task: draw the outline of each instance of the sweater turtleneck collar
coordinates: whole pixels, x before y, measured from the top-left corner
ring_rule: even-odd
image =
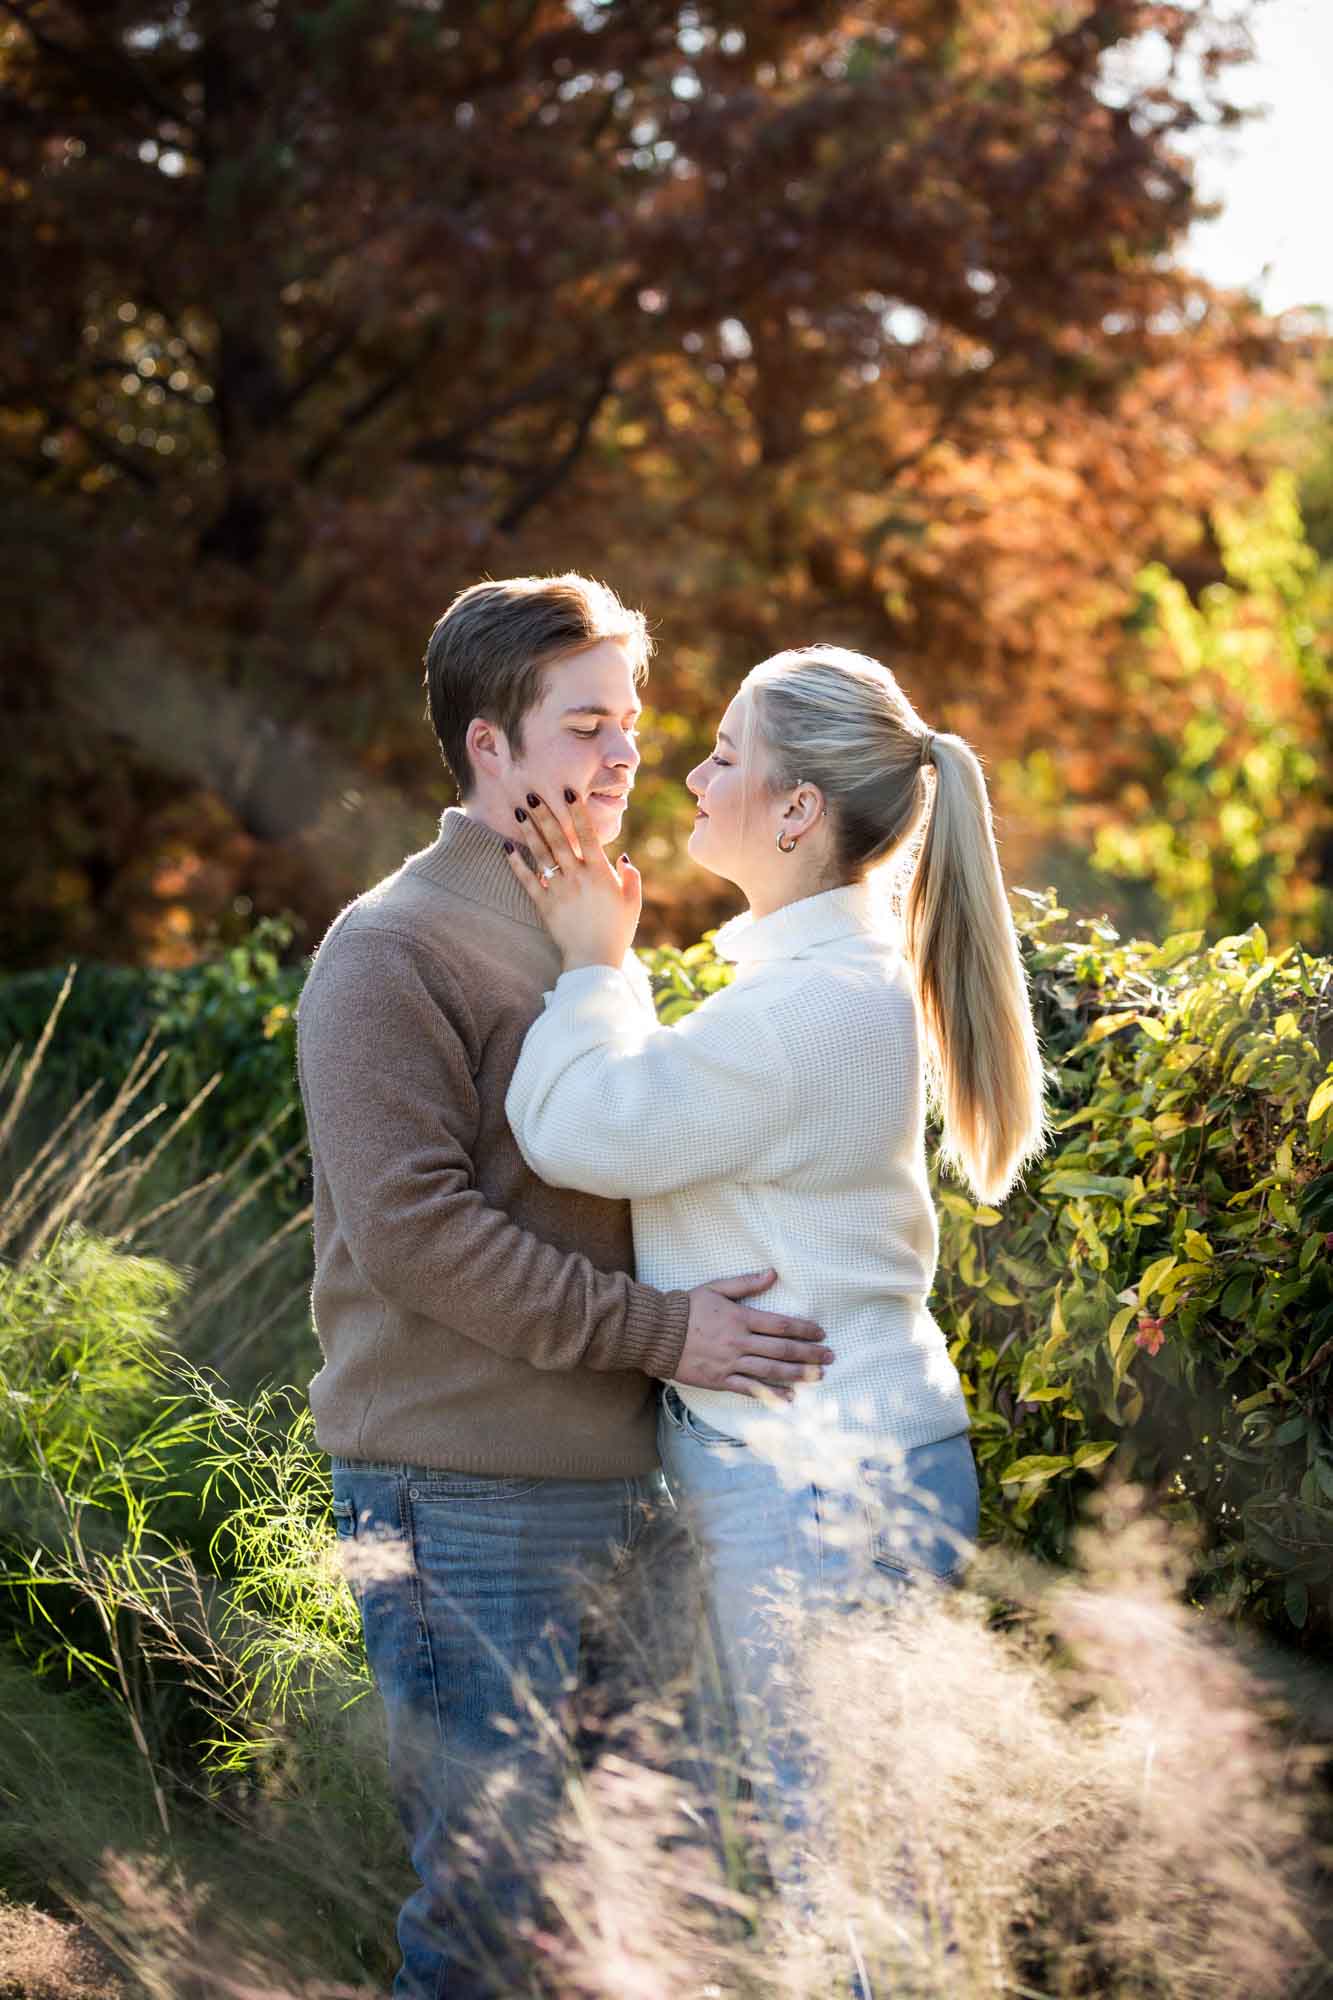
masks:
[[[545,931],[541,917],[520,882],[514,875],[500,834],[455,806],[443,812],[436,841],[409,861],[410,869],[474,901],[528,926]]]
[[[897,929],[880,890],[867,881],[843,886],[800,899],[758,919],[748,909],[720,926],[713,943],[718,956],[743,965],[794,957],[811,948],[857,933],[876,934],[892,941]]]

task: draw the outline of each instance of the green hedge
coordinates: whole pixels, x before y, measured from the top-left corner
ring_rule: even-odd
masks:
[[[942,1255],[933,1306],[965,1380],[982,1474],[985,1530],[1061,1560],[1095,1470],[1113,1457],[1156,1490],[1165,1509],[1197,1530],[1196,1594],[1318,1644],[1333,1630],[1333,1081],[1333,966],[1294,947],[1273,955],[1259,928],[1205,946],[1202,935],[1123,942],[1103,923],[1072,922],[1050,897],[1030,896],[1020,926],[1050,1077],[1056,1141],[1001,1213],[972,1203],[953,1182],[938,1181]],[[281,965],[282,931],[271,924],[219,961],[183,972],[142,974],[81,967],[46,1069],[61,1095],[121,1069],[153,1028],[170,1057],[158,1080],[167,1101],[180,1106],[216,1068],[225,1079],[204,1107],[203,1142],[216,1166],[286,1107],[282,1146],[299,1130],[292,1019],[302,971]],[[731,976],[706,940],[686,950],[645,951],[663,1020],[676,1019]],[[35,1040],[64,973],[0,981],[0,1044]],[[292,1213],[305,1196],[296,1172],[277,1185],[276,1204]]]

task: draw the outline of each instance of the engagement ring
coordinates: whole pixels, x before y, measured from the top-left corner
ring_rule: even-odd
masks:
[[[550,878],[561,871],[561,865],[557,863],[553,863],[539,871],[539,877],[544,883],[548,882]]]

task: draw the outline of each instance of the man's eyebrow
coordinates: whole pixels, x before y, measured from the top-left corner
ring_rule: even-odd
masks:
[[[586,704],[577,704],[567,708],[562,712],[562,716],[589,715],[614,719],[614,712],[598,704],[588,703]],[[626,713],[633,713],[636,717],[642,714],[642,707],[640,706]]]

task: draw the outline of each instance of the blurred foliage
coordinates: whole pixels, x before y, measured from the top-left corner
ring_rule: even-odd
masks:
[[[1043,750],[1090,807],[1155,780],[1155,678],[1127,673],[1125,629],[1146,564],[1166,562],[1192,597],[1220,575],[1209,511],[1253,496],[1291,451],[1271,412],[1311,402],[1318,333],[1213,292],[1174,260],[1199,209],[1186,140],[1199,123],[1233,119],[1227,78],[1248,49],[1243,24],[1185,0],[981,0],[782,4],[777,0],[563,0],[234,8],[119,0],[91,11],[52,2],[0,22],[0,77],[13,113],[0,137],[0,181],[14,283],[0,345],[0,505],[13,555],[0,586],[6,664],[0,718],[21,749],[0,807],[0,874],[11,966],[77,955],[181,967],[242,937],[256,915],[292,912],[307,950],[342,903],[432,836],[442,787],[417,664],[433,619],[476,576],[578,566],[603,575],[651,614],[659,642],[644,765],[627,832],[650,882],[645,938],[692,937],[727,911],[730,893],[686,868],[678,782],[742,671],[778,645],[828,637],[888,658],[935,726],[959,729],[1008,770]],[[1026,799],[1002,786],[1010,863],[1029,875]],[[1151,76],[1130,50],[1147,34],[1161,60]]]
[[[1048,750],[1033,752],[1020,778],[1030,821],[1062,844],[1084,844],[1087,858],[1069,885],[1114,907],[1120,883],[1133,885],[1132,918],[1153,934],[1198,928],[1216,936],[1261,922],[1278,941],[1300,940],[1319,951],[1333,943],[1333,563],[1321,560],[1306,538],[1292,474],[1273,479],[1261,504],[1214,509],[1212,527],[1223,575],[1193,595],[1161,562],[1140,572],[1138,605],[1127,621],[1120,669],[1126,704],[1144,717],[1134,775],[1115,796],[1094,805],[1075,796],[1060,761]]]

